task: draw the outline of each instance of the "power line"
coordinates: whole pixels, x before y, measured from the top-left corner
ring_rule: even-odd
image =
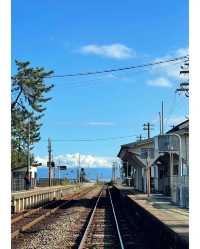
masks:
[[[184,55],[186,56],[177,57],[165,60],[155,61],[157,62],[152,62],[145,64],[135,65],[127,67],[117,68],[103,70],[97,71],[82,72],[67,74],[59,75],[55,75],[43,77],[44,78],[60,78],[67,77],[84,76],[98,74],[108,73],[120,71],[129,70],[133,69],[146,67],[153,66],[161,64],[168,63],[185,60],[186,59],[188,59],[188,55]],[[22,79],[25,79],[25,77],[22,77]],[[18,79],[20,79],[19,77]]]
[[[65,86],[67,85],[69,89],[74,88],[83,88],[100,86],[104,85],[111,84],[111,83],[114,79],[111,78],[111,80],[108,78],[93,78],[92,82],[91,80],[85,82],[83,81],[70,81],[70,83],[66,82],[65,81]],[[137,70],[137,67],[135,71],[134,69],[134,75],[135,73],[148,72],[149,70],[147,68],[142,70],[143,69],[138,68]],[[125,81],[124,78],[117,77],[115,78],[119,81],[122,81],[124,85],[125,84],[130,83],[130,80],[128,83],[125,77]],[[179,62],[181,61],[177,61],[172,64],[174,65],[181,63]],[[132,75],[128,77],[133,77]],[[104,81],[107,80],[106,82]]]
[[[113,137],[101,138],[87,139],[89,138],[83,139],[51,139],[52,142],[89,142],[98,141],[102,141],[113,140],[126,138],[138,136],[136,135],[130,135],[128,136],[123,136]],[[48,140],[41,140],[45,142]]]
[[[173,58],[167,60],[163,60],[155,62],[153,62],[145,64],[138,65],[120,68],[109,69],[100,71],[82,72],[69,74],[61,75],[48,76],[45,78],[54,78],[67,77],[82,76],[98,74],[114,72],[119,71],[129,70],[133,69],[146,67],[151,66],[153,66],[166,63],[173,62],[189,58],[187,54],[186,56],[184,56]]]

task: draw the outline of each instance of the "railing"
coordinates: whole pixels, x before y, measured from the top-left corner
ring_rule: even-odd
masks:
[[[69,179],[71,180],[66,179],[52,178],[51,181],[51,185],[54,186],[61,185],[65,185],[69,183],[71,184],[76,182],[76,179]],[[40,178],[38,179],[37,180],[37,187],[45,187],[49,186],[49,179],[47,178]]]
[[[180,185],[189,186],[189,176],[171,176],[170,179],[172,181],[173,185],[180,186]]]
[[[24,178],[25,177],[12,177],[11,182],[11,190],[12,192],[16,191],[20,191],[27,190],[27,188],[30,189],[35,188],[33,187],[37,184],[36,183],[35,179],[31,179],[31,182],[29,186],[26,186],[26,184]]]

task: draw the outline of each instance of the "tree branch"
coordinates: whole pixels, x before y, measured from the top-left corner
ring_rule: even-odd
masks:
[[[14,109],[15,105],[16,105],[19,98],[22,92],[22,88],[21,86],[20,91],[18,95],[15,100],[16,101],[12,101],[14,102],[11,104],[11,110]]]

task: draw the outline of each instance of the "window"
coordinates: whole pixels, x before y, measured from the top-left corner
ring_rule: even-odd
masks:
[[[173,175],[178,175],[178,164],[177,164],[173,166]]]

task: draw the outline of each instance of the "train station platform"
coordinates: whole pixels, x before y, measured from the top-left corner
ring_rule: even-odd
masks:
[[[115,188],[119,191],[121,196],[128,198],[128,202],[133,204],[133,206],[137,211],[141,219],[146,219],[143,221],[139,221],[148,229],[155,229],[157,236],[157,240],[159,236],[164,237],[160,240],[168,238],[172,242],[169,241],[167,242],[172,244],[170,248],[189,248],[189,210],[181,208],[175,205],[170,201],[170,197],[159,194],[151,194],[149,198],[148,198],[147,194],[139,193],[135,192],[132,187],[128,187],[121,185],[115,185]],[[154,237],[153,231],[149,233]],[[173,244],[176,244],[177,247],[173,247]],[[149,222],[149,225],[145,224],[145,222]],[[159,248],[164,248],[163,246]],[[156,233],[155,238],[156,240]]]
[[[49,201],[55,199],[61,199],[64,195],[68,194],[73,193],[82,189],[89,187],[93,185],[93,183],[84,183],[82,184],[74,184],[63,186],[42,187],[36,187],[33,189],[14,192],[11,193],[11,199],[12,213],[24,211],[26,209],[36,207],[36,206],[44,204]]]

